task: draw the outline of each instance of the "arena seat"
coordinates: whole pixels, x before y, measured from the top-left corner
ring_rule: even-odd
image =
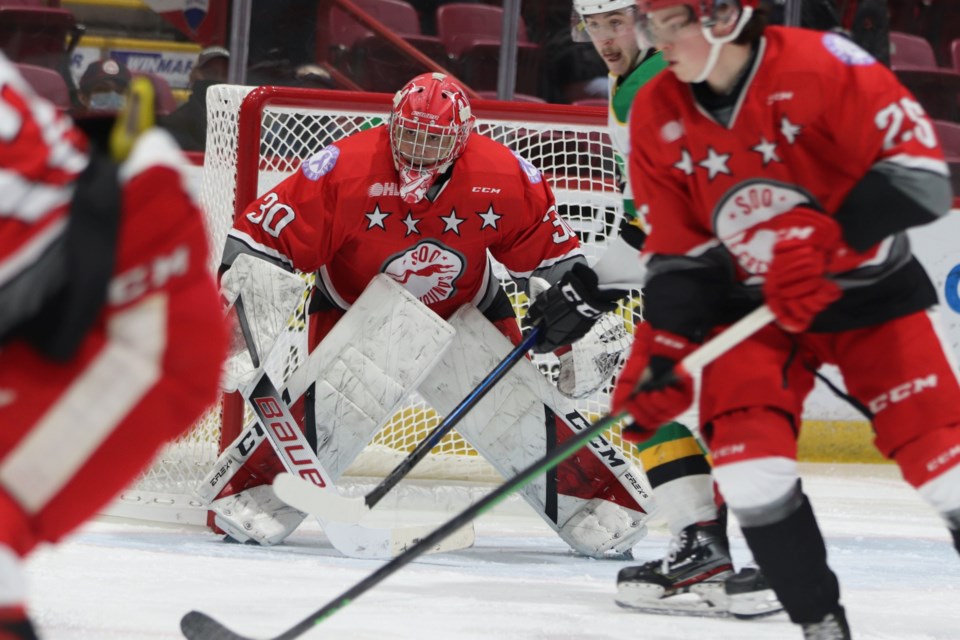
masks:
[[[15,67],[37,94],[52,102],[60,111],[65,112],[71,109],[71,103],[68,86],[63,76],[58,72],[52,69],[24,63],[14,63]]]
[[[328,25],[331,45],[335,48],[334,60],[362,86],[368,90],[390,92],[397,90],[411,77],[427,71],[424,67],[399,53],[394,46],[384,40],[346,12],[334,5],[330,11]],[[444,67],[449,62],[445,47],[439,38],[422,34],[417,10],[405,0],[353,0],[358,7],[431,59]]]
[[[67,63],[69,54],[77,44],[82,31],[77,25],[74,15],[68,10],[58,8],[17,6],[13,7],[0,5],[0,49],[11,61],[33,64],[53,68],[61,68]]]
[[[951,171],[951,179],[955,201],[960,197],[960,124],[953,122],[934,120],[934,126],[946,159]]]
[[[454,69],[457,75],[476,90],[495,90],[497,86],[503,16],[503,8],[484,4],[452,3],[437,7],[436,18],[438,34],[448,53],[456,62]],[[517,69],[516,88],[519,93],[536,94],[538,89],[541,48],[528,40],[525,22],[521,16],[518,27],[517,48]]]
[[[891,56],[891,67],[895,69],[899,67],[938,68],[933,48],[925,38],[919,36],[893,31],[890,34]]]
[[[145,77],[150,80],[155,92],[155,109],[158,116],[168,115],[178,107],[177,101],[169,84],[166,79],[153,73],[143,72],[134,72],[133,75]]]

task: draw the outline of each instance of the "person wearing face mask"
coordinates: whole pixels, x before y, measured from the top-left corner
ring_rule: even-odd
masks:
[[[114,113],[120,111],[125,103],[125,93],[130,83],[131,74],[127,67],[118,61],[111,59],[95,61],[89,65],[80,79],[78,95],[83,111],[90,112],[107,112]]]

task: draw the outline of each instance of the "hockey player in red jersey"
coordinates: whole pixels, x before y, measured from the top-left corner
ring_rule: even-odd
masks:
[[[228,235],[223,258],[225,271],[241,254],[252,254],[284,269],[318,274],[310,305],[310,348],[314,349],[378,274],[387,274],[443,319],[470,302],[515,345],[521,338],[513,307],[492,271],[490,254],[524,287],[533,276],[552,282],[584,259],[577,236],[559,216],[552,191],[538,169],[507,147],[472,131],[474,120],[466,95],[459,86],[443,74],[424,74],[413,79],[395,95],[390,122],[336,141],[303,162],[301,169],[249,205]],[[262,444],[212,503],[219,525],[234,538],[266,544],[281,542],[305,516],[281,507],[267,485],[281,468],[272,448]],[[557,492],[587,499],[610,489],[608,471],[567,471],[567,465],[560,470]],[[626,547],[638,531],[616,533]],[[559,438],[570,430],[559,418],[546,418],[557,423]],[[343,426],[316,425],[342,432]],[[295,398],[291,409],[302,411]]]
[[[0,571],[0,638],[37,638],[26,614],[21,560],[42,542],[57,542],[97,512],[152,460],[161,444],[178,436],[214,401],[227,339],[216,288],[208,267],[208,249],[200,213],[187,191],[177,163],[184,161],[171,137],[156,129],[141,134],[127,160],[119,165],[89,145],[84,135],[51,104],[37,97],[8,61],[0,55],[0,100],[4,104],[0,233]]]
[[[692,402],[692,384],[687,375],[656,389],[635,392],[643,373],[662,374],[705,338],[766,301],[777,320],[705,369],[701,389],[701,426],[713,454],[715,477],[755,557],[790,616],[808,638],[850,638],[837,579],[826,563],[825,545],[797,473],[796,444],[803,403],[821,363],[838,365],[851,397],[871,416],[879,450],[899,465],[905,478],[945,519],[960,551],[960,388],[952,354],[936,329],[936,291],[910,249],[905,229],[934,221],[948,212],[951,199],[948,172],[933,128],[923,109],[888,69],[841,35],[766,26],[754,0],[639,0],[641,34],[661,51],[670,68],[641,89],[635,100],[646,108],[632,110],[630,171],[638,209],[647,211],[651,232],[645,244],[647,317],[614,393],[613,410],[629,410],[637,424],[632,435],[641,440]]]

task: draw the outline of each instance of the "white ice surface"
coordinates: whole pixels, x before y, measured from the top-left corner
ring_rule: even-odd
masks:
[[[330,545],[317,527],[305,526],[280,547],[265,549],[223,544],[211,533],[95,521],[63,544],[38,551],[29,562],[30,610],[45,640],[179,638],[179,618],[192,608],[208,612],[238,632],[257,637],[275,636],[381,567],[383,562],[342,558]],[[801,633],[782,615],[755,622],[637,614],[614,605],[614,577],[620,568],[662,555],[669,541],[665,527],[657,525],[635,550],[636,562],[577,558],[535,515],[526,516],[516,510],[491,513],[477,521],[478,543],[471,549],[440,556],[426,556],[405,567],[306,634],[303,638],[384,639],[665,640],[745,640],[799,638]],[[941,521],[901,479],[894,466],[844,465],[803,465],[806,487],[828,542],[829,561],[838,575],[855,639],[942,640],[960,637],[960,560]],[[749,558],[737,526],[730,526],[735,561],[740,564]]]

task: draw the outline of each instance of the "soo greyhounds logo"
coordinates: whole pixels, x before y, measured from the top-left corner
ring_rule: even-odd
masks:
[[[382,271],[391,277],[425,304],[433,304],[450,298],[456,292],[456,282],[463,272],[465,264],[463,256],[436,241],[426,240],[405,251],[388,259],[383,267]]]

